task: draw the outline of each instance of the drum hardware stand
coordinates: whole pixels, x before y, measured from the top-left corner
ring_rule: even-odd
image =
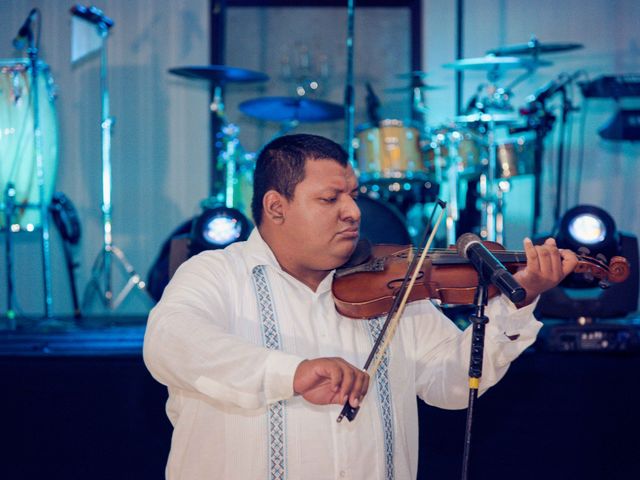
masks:
[[[480,195],[482,199],[482,216],[480,236],[485,240],[503,242],[503,206],[502,195],[497,192],[497,188],[495,180],[495,176],[497,165],[497,155],[495,137],[495,121],[491,115],[487,128],[488,146],[489,152],[488,159],[487,172],[482,174],[480,180]]]
[[[43,277],[44,305],[44,318],[48,320],[53,318],[53,308],[50,252],[50,236],[48,220],[48,206],[45,201],[44,166],[43,155],[42,132],[40,126],[40,113],[38,79],[38,58],[40,38],[41,14],[39,9],[33,8],[14,41],[14,46],[19,49],[25,47],[21,39],[27,39],[27,51],[31,76],[31,84],[33,119],[34,145],[34,152],[39,200],[38,204],[26,206],[39,208],[41,220],[41,242]],[[15,206],[15,187],[8,185],[5,193],[6,207],[7,256],[8,268],[12,269],[12,259],[8,257],[12,255],[11,222]],[[35,18],[37,18],[38,32],[36,40],[31,26]],[[14,316],[12,297],[8,307],[8,315]],[[11,283],[9,296],[13,295],[13,277]],[[7,275],[12,277],[13,273],[9,271]]]
[[[101,39],[101,56],[100,73],[101,95],[101,139],[102,161],[102,211],[103,233],[103,245],[93,264],[91,277],[84,293],[83,305],[85,309],[90,304],[92,293],[98,293],[104,306],[114,311],[125,299],[134,287],[145,290],[145,283],[135,271],[127,259],[122,250],[114,245],[112,239],[112,227],[111,216],[112,212],[111,193],[112,180],[110,155],[111,149],[111,131],[114,121],[109,112],[109,94],[107,82],[107,43],[109,26],[100,21],[97,26]],[[112,273],[114,260],[118,262],[127,280],[121,291],[114,295],[112,283]]]
[[[14,285],[13,262],[13,233],[11,229],[13,213],[15,209],[15,199],[16,193],[14,185],[8,181],[4,194],[4,202],[2,205],[5,218],[5,251],[7,290],[7,318],[8,322],[7,327],[10,330],[16,330],[15,312],[13,306],[14,302]]]

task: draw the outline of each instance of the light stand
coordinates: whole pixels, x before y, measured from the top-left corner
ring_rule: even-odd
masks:
[[[117,308],[135,287],[141,290],[145,290],[145,283],[135,271],[121,249],[114,245],[112,239],[112,225],[111,216],[112,212],[111,193],[112,183],[110,154],[111,150],[111,131],[114,120],[110,115],[109,106],[109,94],[107,80],[107,47],[108,31],[114,22],[97,21],[96,25],[101,38],[101,56],[100,75],[101,97],[101,141],[102,163],[102,205],[103,245],[93,264],[91,278],[84,292],[83,305],[85,309],[89,306],[93,294],[98,294],[104,306],[112,310]],[[127,279],[125,286],[117,293],[113,290],[112,279],[113,262],[118,263]]]

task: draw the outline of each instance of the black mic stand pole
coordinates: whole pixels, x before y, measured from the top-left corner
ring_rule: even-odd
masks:
[[[567,121],[569,112],[573,110],[573,106],[567,95],[566,87],[561,87],[562,99],[562,112],[560,128],[557,159],[557,176],[556,197],[554,211],[554,224],[558,222],[560,215],[562,192],[561,192],[563,183],[564,169],[564,146]]]
[[[354,74],[353,67],[354,61],[353,57],[354,43],[354,15],[355,11],[354,4],[354,0],[348,0],[347,11],[347,67],[345,93],[345,101],[346,147],[350,164],[355,167],[354,135],[355,137],[354,120],[355,107],[354,105],[355,97],[353,80]]]
[[[474,303],[476,307],[475,314],[469,316],[469,319],[472,324],[472,334],[469,373],[469,399],[467,413],[462,471],[462,480],[467,480],[469,468],[470,459],[472,426],[473,420],[475,403],[478,397],[478,390],[482,373],[484,342],[485,336],[485,326],[489,320],[483,313],[488,302],[488,287],[489,283],[479,269],[478,272],[478,285],[474,299]]]

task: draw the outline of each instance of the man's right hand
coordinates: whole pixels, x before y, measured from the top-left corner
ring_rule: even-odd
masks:
[[[369,374],[357,368],[340,358],[318,358],[301,362],[295,372],[293,384],[294,392],[300,395],[310,403],[321,405],[334,404],[344,404],[348,399],[351,406],[357,408],[367,392],[369,383]]]

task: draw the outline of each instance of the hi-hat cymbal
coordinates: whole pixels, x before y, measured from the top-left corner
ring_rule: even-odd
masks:
[[[263,97],[245,101],[239,104],[239,109],[244,113],[252,117],[262,120],[280,121],[318,122],[336,120],[344,117],[345,113],[344,106],[320,100],[309,99],[301,97]]]
[[[547,61],[530,59],[515,57],[509,57],[488,55],[484,57],[462,59],[443,65],[446,68],[451,68],[457,70],[497,70],[526,69],[531,70],[541,66],[548,66],[553,64]]]
[[[573,43],[541,43],[534,39],[528,43],[505,46],[494,49],[487,52],[487,55],[504,56],[530,55],[535,56],[541,54],[545,54],[563,52],[584,48],[583,44]]]
[[[193,66],[172,68],[168,71],[175,75],[193,79],[199,79],[208,80],[217,83],[227,83],[231,82],[236,83],[261,82],[266,81],[270,78],[266,74],[245,69],[220,65],[210,65],[206,66]]]
[[[454,120],[457,123],[463,123],[467,124],[474,123],[492,123],[499,124],[514,123],[519,121],[520,117],[515,114],[505,114],[495,113],[491,114],[483,113],[473,113],[475,114],[464,115],[455,117]]]

